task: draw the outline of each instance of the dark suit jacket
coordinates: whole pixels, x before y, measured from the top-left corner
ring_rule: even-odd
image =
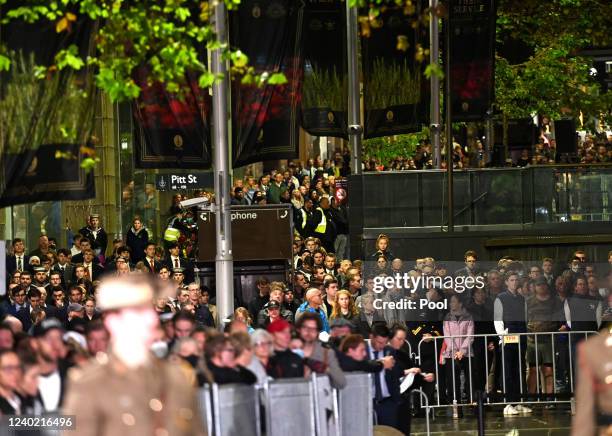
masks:
[[[30,306],[28,303],[25,308],[23,308],[17,312],[15,316],[22,322],[23,327],[23,331],[26,332],[31,328],[32,324],[30,313]],[[43,308],[46,314],[46,318],[53,317],[60,319],[56,315],[56,308],[49,306]]]
[[[65,290],[71,285],[73,279],[74,273],[74,265],[70,263],[66,263],[62,276],[62,284]],[[52,268],[52,272],[58,272],[62,273],[61,269],[59,264],[55,264]]]
[[[400,403],[402,402],[402,398],[400,394],[400,386],[401,384],[400,379],[404,374],[404,367],[398,359],[397,356],[396,350],[388,346],[383,349],[384,356],[394,356],[396,359],[396,364],[390,369],[384,370],[385,374],[385,379],[390,395],[394,402]],[[367,355],[369,359],[371,355],[371,350],[369,346],[367,348]]]
[[[75,265],[84,263],[83,253],[77,253],[79,254],[73,256],[71,259],[72,264],[74,264]],[[98,264],[99,262],[99,260],[97,256],[94,256],[93,262],[94,264]]]
[[[142,260],[149,272],[154,273],[158,273],[162,266],[165,264],[159,261],[154,261],[154,265],[155,271],[151,271],[151,267],[147,258],[142,259]]]
[[[11,274],[17,270],[17,263],[16,256],[12,255],[6,257],[6,270],[7,274]],[[28,255],[24,255],[23,264],[23,268],[26,270],[30,269],[29,268],[29,262],[30,256]]]
[[[192,264],[188,259],[179,256],[180,267],[184,269],[185,279],[186,284],[192,283],[194,280],[194,268]],[[172,271],[174,267],[170,255],[164,260],[164,264]]]

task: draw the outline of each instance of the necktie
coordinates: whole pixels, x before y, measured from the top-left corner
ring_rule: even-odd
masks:
[[[180,266],[178,258],[175,258],[174,261],[174,266],[175,268],[179,268]]]
[[[375,383],[375,400],[379,401],[383,399],[381,383],[380,376],[381,378],[381,374],[384,375],[384,369],[380,371],[380,372],[376,374],[374,379]],[[375,360],[380,358],[379,352],[377,351],[374,351]]]
[[[20,255],[17,259],[17,269],[21,271],[23,270],[23,263],[22,258]]]
[[[151,259],[150,261],[151,271],[154,272],[155,272],[154,264],[154,260]]]

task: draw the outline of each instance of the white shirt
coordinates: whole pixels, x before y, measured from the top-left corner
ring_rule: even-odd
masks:
[[[23,271],[23,270],[25,266],[24,257],[23,253],[22,255],[16,255],[16,268],[19,270]]]
[[[39,389],[43,405],[46,412],[53,412],[58,410],[61,393],[61,378],[58,370],[55,370],[54,372],[46,376],[39,376]]]
[[[171,256],[171,262],[172,264],[171,268],[175,268],[178,264],[178,267],[180,267],[180,258],[178,257]]]
[[[90,280],[93,280],[93,276],[92,265],[91,263],[89,264],[84,264],[84,268],[89,272],[89,276]]]

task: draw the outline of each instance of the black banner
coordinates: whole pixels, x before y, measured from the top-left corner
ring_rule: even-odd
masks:
[[[243,0],[237,11],[232,14],[230,23],[231,37],[230,41],[233,48],[238,48],[249,57],[249,64],[255,68],[256,73],[268,72],[270,74],[281,72],[285,74],[288,82],[283,85],[273,85],[241,84],[239,79],[235,81],[232,88],[233,136],[233,168],[265,160],[297,158],[299,141],[299,105],[302,77],[301,45],[303,13],[303,2],[292,0]]]
[[[141,67],[135,75],[135,80],[141,87],[141,94],[132,106],[135,121],[134,154],[136,168],[173,168],[200,169],[211,167],[210,132],[208,122],[211,112],[210,96],[207,89],[200,89],[196,75],[187,76],[182,97],[168,92],[161,83],[147,84],[147,70]]]
[[[11,64],[9,70],[0,73],[0,201],[1,207],[40,201],[54,201],[90,198],[94,196],[93,172],[86,173],[80,166],[84,159],[91,156],[93,150],[85,146],[90,142],[94,119],[96,93],[92,70],[86,64],[78,65],[73,61],[75,69],[68,67],[62,69],[56,56],[61,49],[68,49],[83,60],[93,48],[92,40],[96,32],[96,25],[87,19],[78,19],[69,22],[59,33],[55,22],[30,24],[18,21],[12,21],[0,27],[0,39],[5,44]],[[3,6],[2,15],[6,15],[11,8],[20,5],[14,2]]]
[[[420,130],[422,123],[426,123],[429,118],[429,83],[422,74],[429,58],[419,51],[428,48],[428,30],[422,24],[414,27],[415,15],[405,15],[403,8],[390,8],[380,15],[382,27],[371,30],[370,37],[362,36],[362,56],[364,80],[364,92],[365,122],[364,137],[369,138],[407,133]],[[420,9],[415,14],[421,14]],[[422,62],[416,60],[422,57]]]
[[[306,34],[303,45],[304,65],[304,78],[302,89],[301,109],[302,115],[302,127],[310,134],[316,136],[327,136],[347,138],[347,120],[348,88],[346,70],[346,15],[344,2],[339,0],[309,0],[306,5],[304,17],[304,30]]]
[[[7,182],[0,198],[0,207],[42,201],[81,200],[95,197],[94,173],[81,168],[81,164],[86,157],[81,151],[79,146],[74,144],[47,144],[40,147],[36,150],[29,150],[16,154],[5,154],[4,159],[3,175]],[[14,168],[20,167],[25,164],[26,170],[21,174],[14,176]]]
[[[494,0],[450,0],[450,69],[452,112],[453,121],[469,121],[482,120],[485,116],[493,101],[494,96],[495,34],[496,13]]]

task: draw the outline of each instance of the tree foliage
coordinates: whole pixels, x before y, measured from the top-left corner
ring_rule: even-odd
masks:
[[[522,62],[514,65],[498,53],[496,61],[496,103],[501,111],[511,117],[525,117],[534,112],[548,115],[552,117],[569,116],[577,117],[582,114],[584,121],[600,118],[606,124],[610,124],[610,109],[612,105],[612,96],[610,92],[604,93],[591,73],[592,60],[580,54],[585,48],[612,47],[612,36],[609,31],[612,14],[612,3],[607,0],[552,0],[543,3],[537,0],[499,0],[497,27],[498,42],[502,44],[510,38],[520,42],[533,53]]]
[[[1,24],[5,24],[12,20],[21,20],[31,23],[47,21],[53,22],[58,33],[71,32],[71,23],[85,17],[99,23],[96,39],[96,54],[80,60],[75,46],[68,47],[57,54],[56,64],[48,67],[52,71],[68,68],[79,69],[86,65],[94,65],[97,69],[96,84],[115,101],[132,99],[139,96],[140,88],[133,78],[134,69],[144,66],[149,70],[149,81],[164,83],[169,92],[178,93],[183,85],[187,72],[197,72],[201,86],[211,86],[216,78],[208,68],[201,54],[206,49],[223,49],[232,66],[258,83],[265,83],[270,80],[275,83],[282,83],[283,78],[276,73],[256,76],[244,54],[218,45],[211,20],[213,9],[218,1],[224,1],[229,10],[236,8],[241,0],[162,0],[153,2],[113,0],[25,0],[12,7],[6,0],[0,0]],[[0,70],[9,70],[10,58],[7,47],[0,47]]]

